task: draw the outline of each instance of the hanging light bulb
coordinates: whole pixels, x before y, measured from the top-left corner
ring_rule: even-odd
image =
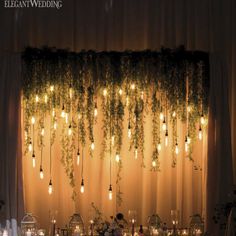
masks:
[[[72,99],[73,93],[73,91],[71,87],[69,89],[69,95],[70,99]]]
[[[103,96],[106,97],[107,95],[107,89],[105,87],[103,91]]]
[[[48,101],[48,97],[46,93],[44,97],[44,102],[47,103]]]
[[[36,161],[34,152],[33,151],[32,158],[32,163],[34,169],[36,165]]]
[[[44,136],[45,132],[44,126],[41,131],[41,136]]]
[[[115,136],[113,135],[112,134],[111,141],[112,146],[114,146],[115,142]]]
[[[135,84],[133,82],[131,85],[131,89],[134,90],[135,88]]]
[[[43,179],[44,177],[44,175],[43,170],[41,165],[40,168],[40,179]]]
[[[84,179],[82,179],[81,184],[80,192],[83,193],[84,193]]]
[[[144,91],[141,91],[141,98],[143,101],[144,97]]]
[[[166,122],[164,117],[164,120],[162,126],[163,131],[166,131],[167,127]]]
[[[199,140],[202,140],[202,129],[200,125],[199,130],[198,136]]]
[[[172,114],[172,117],[175,118],[176,117],[176,113],[175,110]]]
[[[91,144],[91,150],[94,150],[95,149],[95,145],[93,141]]]
[[[157,160],[153,160],[152,163],[152,167],[156,167],[157,166],[156,161]]]
[[[165,120],[164,119],[164,115],[163,112],[160,112],[160,116],[159,116],[161,121]]]
[[[51,195],[53,191],[52,180],[50,178],[49,186],[48,187],[48,191],[49,195]]]
[[[36,103],[40,102],[39,101],[39,96],[37,94],[35,98]]]
[[[57,122],[55,121],[53,125],[54,130],[58,129],[57,128]]]
[[[65,113],[64,104],[63,104],[61,113],[61,117],[64,118],[65,118]]]
[[[117,163],[120,161],[120,157],[119,153],[116,153],[115,159]]]
[[[55,117],[55,108],[53,108],[52,111],[52,116]]]
[[[188,152],[188,139],[186,135],[185,142],[185,152]]]
[[[72,127],[70,123],[68,130],[68,136],[71,136],[72,134]]]
[[[202,113],[200,120],[201,124],[204,125],[205,123],[205,119],[203,114]]]
[[[187,135],[187,143],[190,144],[191,142],[191,137],[190,139],[189,135]]]
[[[161,143],[159,142],[157,146],[157,149],[159,153],[161,150]]]
[[[121,88],[119,90],[119,95],[122,96],[123,92]]]
[[[109,200],[112,200],[112,185],[110,183],[109,190]]]
[[[138,157],[138,149],[139,148],[135,147],[135,159],[139,158]]]
[[[76,162],[79,167],[80,159],[80,151],[78,149],[77,156],[77,162]]]
[[[187,108],[188,113],[190,113],[192,109],[193,108],[189,105]]]
[[[32,115],[31,120],[32,125],[36,124],[35,123],[35,117],[33,116]]]
[[[128,137],[130,140],[131,136],[131,126],[129,121],[128,128]]]
[[[179,150],[178,143],[176,141],[175,150],[176,155],[180,154],[179,153]]]
[[[32,152],[32,142],[30,140],[28,148],[29,152]]]
[[[50,87],[50,91],[53,92],[54,90],[54,86],[52,84]]]
[[[97,117],[98,114],[97,103],[95,103],[94,113],[94,117]]]
[[[166,130],[165,137],[165,145],[167,148],[168,144],[168,130]]]

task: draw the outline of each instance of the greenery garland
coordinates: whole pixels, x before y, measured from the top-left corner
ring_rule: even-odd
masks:
[[[124,115],[126,109],[129,114],[127,129],[130,133],[130,149],[138,157],[142,158],[142,167],[145,167],[144,154],[144,121],[149,107],[151,107],[153,144],[152,164],[151,171],[161,171],[161,164],[159,160],[160,145],[165,141],[161,140],[162,122],[159,118],[163,112],[169,131],[172,125],[172,139],[173,168],[176,164],[176,157],[175,148],[178,141],[177,119],[188,123],[186,136],[190,138],[188,157],[193,161],[192,154],[193,145],[197,132],[196,126],[200,124],[201,117],[207,117],[208,111],[209,79],[209,65],[207,53],[198,51],[190,52],[181,47],[175,50],[163,49],[159,52],[147,51],[105,52],[84,51],[77,53],[51,48],[27,48],[22,55],[24,61],[22,86],[23,92],[25,144],[25,155],[29,152],[29,146],[32,142],[32,126],[30,121],[32,116],[38,116],[38,147],[45,146],[41,133],[44,128],[46,115],[50,114],[51,120],[51,143],[55,141],[57,123],[62,120],[61,144],[62,150],[61,160],[72,187],[75,187],[74,170],[74,156],[80,145],[85,146],[89,140],[90,156],[93,157],[94,141],[94,126],[96,122],[95,109],[101,110],[103,115],[103,136],[101,157],[104,158],[109,146],[110,139],[112,138],[112,148],[119,156],[122,148]],[[122,199],[121,182],[122,157],[118,161],[118,166],[116,183],[117,187],[117,201],[120,206]],[[101,103],[101,109],[97,105],[98,98]],[[74,191],[73,197],[77,196]],[[191,112],[187,112],[191,107]]]

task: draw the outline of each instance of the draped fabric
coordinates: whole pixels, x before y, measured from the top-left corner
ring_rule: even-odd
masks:
[[[236,87],[235,82],[236,29],[235,25],[236,19],[236,4],[234,0],[221,1],[217,0],[193,0],[189,1],[183,0],[151,0],[147,1],[141,0],[134,1],[130,0],[115,1],[111,0],[96,1],[92,0],[84,1],[63,1],[63,6],[60,10],[50,9],[6,9],[0,8],[0,26],[1,30],[0,41],[0,50],[12,55],[12,53],[22,51],[25,46],[34,46],[39,47],[43,45],[54,46],[58,48],[68,48],[78,51],[82,49],[107,50],[123,50],[127,49],[140,50],[148,48],[159,50],[161,46],[174,47],[184,44],[187,49],[196,50],[205,50],[210,52],[211,74],[211,85],[208,138],[208,155],[207,150],[203,143],[202,166],[207,168],[200,175],[203,180],[199,181],[199,176],[194,176],[189,168],[188,176],[198,179],[198,183],[202,185],[198,190],[207,186],[207,192],[203,191],[204,196],[197,199],[206,199],[206,217],[208,230],[214,235],[223,235],[217,233],[216,228],[211,219],[214,205],[218,202],[225,201],[232,185],[232,171],[231,156],[233,156],[235,168],[235,145],[233,145],[231,154],[231,143],[234,144],[236,139],[235,116]],[[185,199],[181,194],[173,200],[168,199],[168,208],[179,208],[183,212],[184,206],[188,209],[183,215],[185,225],[188,213],[205,208],[203,203],[195,200],[193,192],[188,192]],[[40,194],[28,184],[29,179],[36,179],[36,173],[32,173],[29,167],[24,173],[25,201],[27,210],[33,210],[40,208],[36,214],[42,215],[43,210],[34,199],[40,198]],[[70,212],[65,215],[61,222],[74,210],[74,206],[69,200],[70,190],[63,181],[64,177],[62,169],[57,169],[59,183],[65,191],[58,193],[57,204],[66,203],[63,207]],[[123,189],[131,188],[141,192],[134,192],[127,196],[125,207],[134,207],[132,200],[136,195],[140,198],[154,187],[144,184],[135,189],[135,184],[131,180]],[[165,204],[159,204],[154,193],[147,201],[145,197],[143,203],[154,202],[148,207],[144,204],[137,207],[139,212],[143,210],[147,214],[152,207],[162,213],[164,220],[169,213],[164,213]],[[171,191],[178,192],[182,186],[176,178],[177,183],[172,183],[169,191],[165,192],[162,186],[158,186],[155,191],[161,190],[162,197],[175,198]],[[156,185],[161,178],[151,178],[151,173],[146,174],[140,170],[137,178],[149,182],[151,186]],[[17,77],[11,76],[12,70],[8,71],[7,76],[1,74],[1,85],[6,84],[7,79],[14,82]],[[172,171],[172,179],[185,172],[178,168]],[[12,169],[14,169],[16,157],[14,153],[8,153],[9,160],[12,160]],[[6,135],[1,143],[2,150],[6,150],[8,137]],[[15,124],[20,124],[20,116],[11,116]],[[1,105],[8,108],[10,101],[1,99]],[[1,96],[6,97],[8,89],[1,87]],[[91,161],[91,167],[87,174],[98,166]],[[9,125],[1,122],[1,129],[7,129]],[[6,190],[5,185],[1,184],[1,196]],[[19,100],[15,100],[14,107],[18,111]],[[9,175],[4,175],[1,181],[6,182]],[[84,204],[80,204],[80,211],[85,212]],[[190,191],[188,184],[193,187],[190,180],[186,180],[190,182],[184,187]],[[5,152],[1,152],[1,160],[5,158]],[[12,132],[18,135],[18,129],[13,129]],[[30,165],[25,159],[24,168]],[[204,163],[206,155],[207,156],[207,167]],[[166,175],[164,169],[159,175]],[[6,209],[14,206],[8,203]],[[7,88],[13,85],[8,81]],[[167,167],[167,175],[171,175]],[[107,210],[110,206],[106,206],[103,210]],[[129,173],[129,170],[124,170],[124,173]],[[16,150],[20,151],[20,144]],[[167,159],[166,166],[170,166]],[[1,66],[5,62],[1,60]],[[104,189],[108,185],[104,183]],[[15,186],[14,180],[11,185]],[[52,199],[48,199],[48,204]],[[203,204],[200,208],[198,204]],[[165,176],[165,180],[169,178]]]

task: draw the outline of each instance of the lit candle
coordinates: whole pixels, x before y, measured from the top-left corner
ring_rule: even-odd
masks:
[[[25,234],[25,236],[31,236],[31,231],[32,230],[28,229]]]

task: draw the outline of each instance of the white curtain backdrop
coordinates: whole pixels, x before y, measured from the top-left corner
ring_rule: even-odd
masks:
[[[209,121],[208,156],[208,162],[206,175],[208,176],[206,184],[207,188],[207,226],[212,235],[223,235],[217,233],[217,227],[211,224],[214,204],[225,201],[232,185],[231,144],[235,143],[236,138],[235,115],[236,86],[235,81],[236,71],[236,52],[235,41],[236,29],[235,25],[236,19],[236,4],[234,0],[221,1],[217,0],[150,0],[146,1],[142,0],[133,1],[129,0],[114,1],[110,0],[103,0],[99,1],[91,0],[84,1],[80,0],[76,1],[63,1],[63,6],[60,10],[50,9],[5,9],[0,6],[0,27],[1,31],[0,40],[0,50],[9,53],[22,51],[26,45],[39,47],[43,45],[54,46],[58,48],[68,48],[78,51],[82,49],[107,50],[121,50],[130,49],[134,50],[153,49],[159,50],[161,46],[174,47],[184,44],[187,49],[194,50],[204,50],[210,52],[211,74],[211,105]],[[26,209],[31,210],[37,209],[37,202],[31,203],[29,199],[40,198],[26,183],[30,177],[34,179],[34,173],[24,172],[25,194]],[[170,208],[185,206],[190,210],[184,212],[185,216],[194,211],[194,207],[188,205],[187,201],[198,204],[191,194],[185,199],[180,194],[174,201],[170,200],[173,204],[169,205]],[[144,202],[151,201],[159,212],[163,206],[156,205],[157,200],[150,199]],[[71,193],[65,192],[59,194],[63,199],[67,199]],[[236,152],[235,145],[233,145],[232,154],[234,161]],[[138,209],[144,211],[149,208],[142,204]],[[140,178],[148,182],[148,178],[144,173]],[[72,206],[67,207],[68,201],[63,207],[74,211]],[[176,199],[182,199],[182,206]],[[173,197],[169,192],[164,196]],[[5,76],[1,76],[1,80],[6,80]],[[15,117],[15,121],[19,123],[19,118]],[[179,190],[180,184],[174,184]],[[149,186],[143,185],[139,189],[145,188]],[[132,200],[132,194],[127,199]],[[64,178],[62,173],[59,178]]]

